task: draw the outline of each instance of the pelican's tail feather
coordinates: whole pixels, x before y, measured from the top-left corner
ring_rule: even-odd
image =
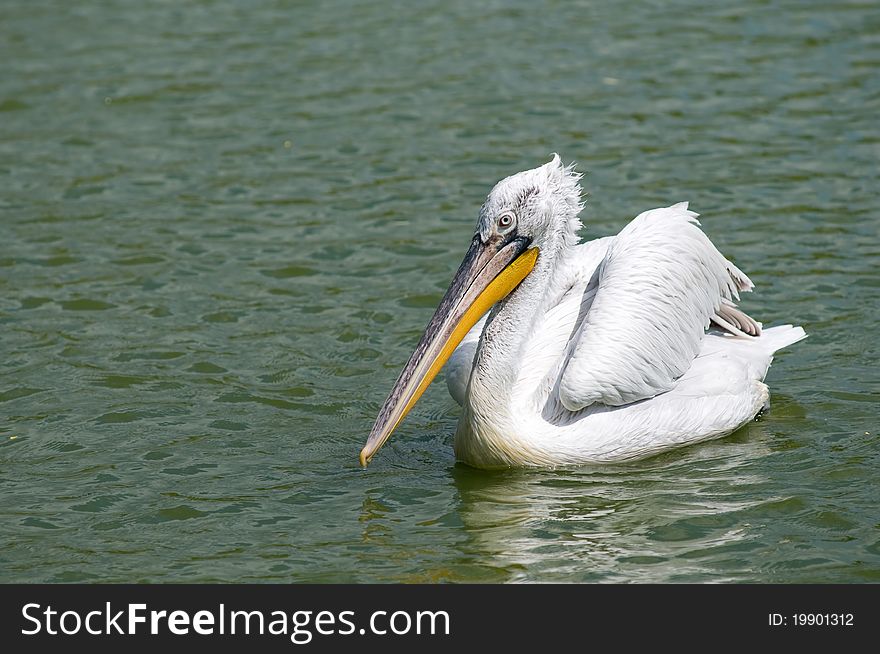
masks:
[[[789,325],[782,325],[769,328],[763,330],[760,337],[757,341],[762,344],[769,353],[773,353],[788,346],[805,339],[807,335],[802,327]]]

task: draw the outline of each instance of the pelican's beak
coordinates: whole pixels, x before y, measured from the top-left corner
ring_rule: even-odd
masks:
[[[365,466],[386,441],[417,401],[467,333],[492,305],[504,298],[532,271],[538,256],[538,248],[527,248],[532,240],[521,236],[505,242],[498,235],[484,244],[478,233],[474,238],[466,255],[413,353],[401,373],[380,411],[367,441],[360,453],[360,464]]]

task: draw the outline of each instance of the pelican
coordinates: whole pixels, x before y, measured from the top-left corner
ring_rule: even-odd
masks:
[[[714,247],[686,202],[647,211],[634,218],[619,234],[579,244],[582,176],[555,156],[545,165],[507,177],[495,185],[481,209],[472,242],[449,287],[379,413],[359,460],[366,467],[445,364],[450,395],[463,407],[454,440],[455,458],[476,468],[549,467],[616,462],[644,457],[672,448],[724,436],[753,419],[768,405],[769,391],[763,381],[775,352],[806,337],[804,329],[787,324],[766,329],[738,308],[739,293],[754,288],[750,279]]]

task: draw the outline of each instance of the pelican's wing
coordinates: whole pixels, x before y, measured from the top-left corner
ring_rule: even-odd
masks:
[[[566,410],[575,411],[595,403],[618,406],[652,397],[673,388],[677,379],[687,371],[698,353],[710,320],[737,334],[758,333],[760,326],[733,305],[739,291],[750,290],[753,285],[747,276],[722,256],[699,227],[696,213],[688,210],[686,202],[669,207],[644,212],[623,229],[610,245],[604,259],[586,288],[585,294],[596,292],[590,308],[569,343],[567,361],[559,381],[559,398]]]

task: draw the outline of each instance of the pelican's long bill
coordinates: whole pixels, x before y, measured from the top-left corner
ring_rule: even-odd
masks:
[[[506,241],[497,235],[484,244],[477,234],[417,346],[401,373],[380,411],[367,441],[360,453],[360,464],[365,466],[391,435],[426,389],[467,333],[490,307],[508,295],[532,271],[538,256],[538,248],[528,248],[531,239],[521,237]]]

